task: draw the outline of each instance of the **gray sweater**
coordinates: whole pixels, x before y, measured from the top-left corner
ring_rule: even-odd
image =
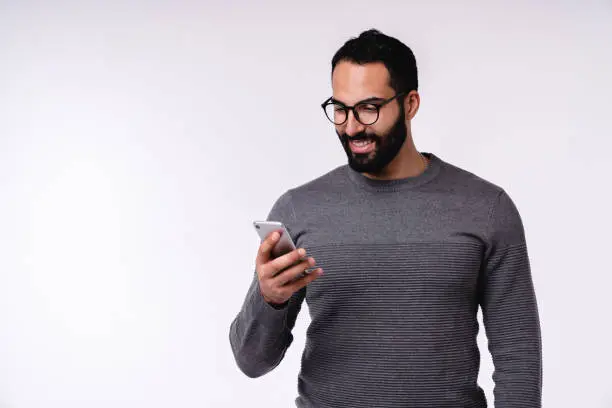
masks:
[[[324,270],[324,275],[293,296],[286,307],[277,310],[263,300],[255,275],[241,310],[230,326],[230,342],[238,366],[249,377],[261,376],[278,366],[293,339],[292,330],[303,301],[307,302],[311,318],[298,379],[296,407],[322,408],[429,407],[434,408],[487,407],[484,393],[477,383],[480,357],[476,339],[478,331],[477,310],[482,307],[484,324],[494,365],[495,408],[541,408],[542,369],[540,325],[522,221],[513,200],[499,187],[428,153],[429,167],[419,176],[400,180],[382,181],[372,180],[344,165],[310,182],[287,191],[276,201],[267,219],[283,221],[298,247],[304,247]]]

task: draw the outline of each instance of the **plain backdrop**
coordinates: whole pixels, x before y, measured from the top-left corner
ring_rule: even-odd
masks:
[[[228,340],[229,325],[241,306],[252,277],[258,241],[251,221],[265,218],[277,196],[346,162],[346,156],[319,104],[330,95],[330,63],[333,53],[349,38],[374,27],[405,42],[415,53],[420,73],[421,108],[412,124],[416,146],[504,187],[517,204],[525,225],[542,325],[544,365],[544,407],[612,407],[612,355],[610,238],[612,118],[612,4],[608,1],[394,1],[227,2],[158,0],[154,1],[106,1],[0,2],[0,408],[292,407],[309,313],[304,307],[294,330],[295,341],[280,366],[264,377],[249,380],[235,365]],[[493,407],[490,357],[482,329],[478,341],[483,350],[480,381]]]

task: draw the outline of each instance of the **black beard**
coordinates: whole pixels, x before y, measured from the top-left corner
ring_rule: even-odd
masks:
[[[337,131],[336,132],[348,157],[348,164],[354,170],[361,173],[380,174],[389,163],[397,156],[407,137],[407,130],[404,118],[403,108],[396,122],[386,135],[382,136],[372,133],[361,132],[349,138],[345,133],[341,134]],[[349,140],[363,140],[365,139],[371,139],[375,144],[373,151],[368,153],[353,153],[350,148],[349,144]]]

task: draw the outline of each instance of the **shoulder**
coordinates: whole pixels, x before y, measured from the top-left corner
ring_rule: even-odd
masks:
[[[456,193],[460,193],[465,195],[478,196],[489,202],[491,212],[502,209],[510,211],[517,209],[512,199],[504,187],[474,173],[452,164],[445,162],[443,166],[442,177],[445,177],[447,185]]]
[[[341,188],[344,184],[349,182],[347,175],[347,165],[341,165],[311,180],[296,186],[289,190],[291,194],[298,196],[301,195],[316,192],[326,192],[335,189]]]
[[[342,186],[351,181],[346,176],[346,165],[343,166],[339,166],[311,180],[286,190],[277,198],[273,206],[273,212],[281,212],[285,214],[291,213],[294,217],[296,206],[300,208],[307,207],[326,200],[325,198],[332,194],[342,191]]]
[[[441,161],[440,182],[448,189],[450,193],[455,194],[467,195],[475,197],[480,197],[492,203],[497,200],[498,196],[504,192],[503,187],[482,176],[451,163],[445,161]]]
[[[289,189],[286,193],[290,195],[293,204],[301,208],[306,208],[309,206],[316,206],[317,204],[334,202],[338,200],[342,201],[342,196],[349,190],[351,181],[348,177],[347,165],[341,165],[315,178]]]
[[[487,225],[487,236],[492,237],[503,237],[509,241],[519,241],[524,240],[522,220],[515,203],[504,187],[470,171],[447,162],[443,162],[440,176],[441,184],[456,203],[463,203],[472,208],[479,208],[478,212]]]

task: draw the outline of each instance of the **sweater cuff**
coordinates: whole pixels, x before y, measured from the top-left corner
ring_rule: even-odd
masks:
[[[284,305],[274,306],[266,302],[258,287],[254,294],[253,292],[252,306],[253,314],[252,318],[260,324],[266,327],[278,329],[280,326],[284,327],[286,320],[287,310],[289,309],[287,301]]]

